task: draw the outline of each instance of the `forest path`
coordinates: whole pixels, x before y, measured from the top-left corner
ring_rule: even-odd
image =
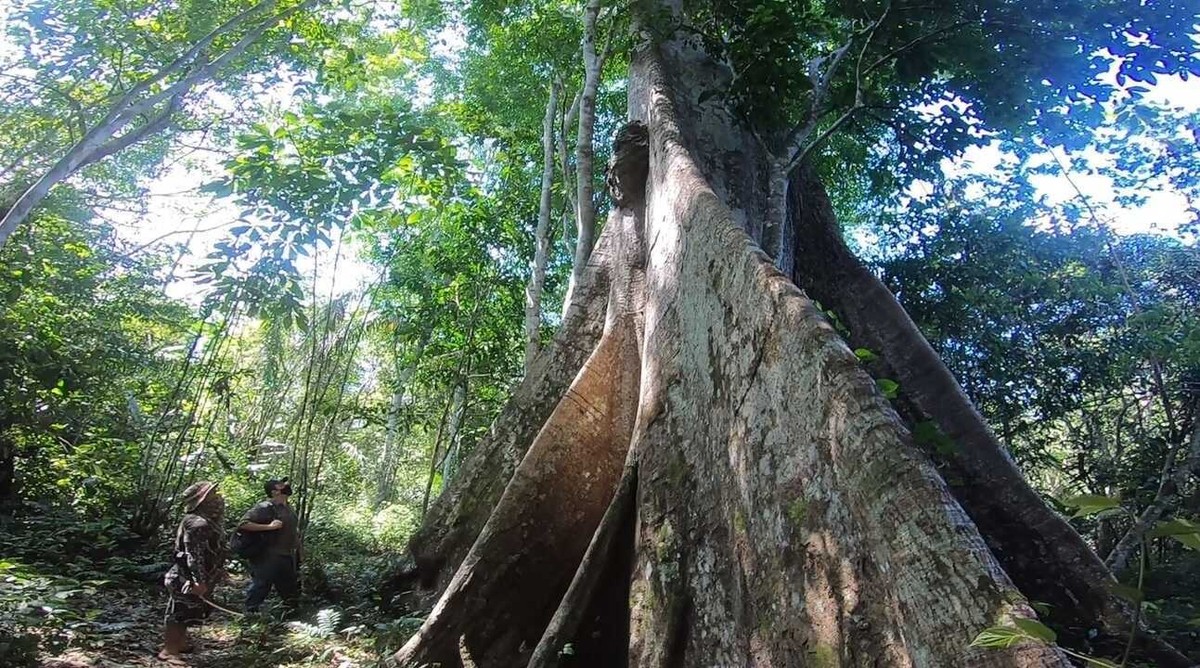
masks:
[[[246,654],[270,655],[271,647],[257,638],[246,637],[255,629],[241,624],[238,618],[219,611],[213,612],[205,624],[191,630],[190,635],[194,650],[177,660],[164,662],[156,657],[160,649],[166,601],[165,590],[149,582],[139,587],[127,585],[97,588],[89,597],[86,614],[88,621],[69,624],[71,644],[56,654],[44,653],[38,657],[41,668],[219,668],[268,663],[254,660]],[[237,585],[227,585],[217,590],[214,601],[231,609],[240,607],[234,600],[241,591]]]
[[[156,658],[161,646],[164,616],[167,599],[165,589],[156,582],[113,581],[101,581],[79,593],[67,589],[70,607],[55,608],[53,593],[48,597],[43,625],[29,622],[21,625],[22,631],[41,638],[41,648],[31,666],[50,668],[355,668],[374,662],[369,647],[336,631],[339,626],[337,618],[326,624],[314,609],[301,609],[295,621],[283,622],[275,615],[245,618],[214,610],[204,624],[189,630],[193,651],[168,662]],[[237,578],[217,588],[212,600],[223,607],[238,611],[246,580]]]

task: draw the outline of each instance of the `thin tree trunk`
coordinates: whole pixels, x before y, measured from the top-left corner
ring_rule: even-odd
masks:
[[[569,205],[564,211],[563,218],[563,238],[567,245],[570,255],[574,258],[575,248],[572,239],[574,235],[576,223],[575,218],[578,210],[577,199],[577,175],[568,160],[569,153],[567,141],[570,129],[576,123],[581,103],[582,91],[577,91],[569,108],[564,109],[564,114],[560,125],[557,142],[559,163],[562,176],[563,191],[566,195]],[[564,301],[564,311],[567,302]]]
[[[576,217],[577,230],[573,265],[567,292],[568,301],[593,249],[596,223],[596,213],[593,199],[594,189],[594,141],[596,109],[596,98],[601,77],[602,57],[596,49],[597,22],[601,4],[600,0],[588,0],[585,10],[582,45],[585,76],[582,90],[576,148],[576,176],[577,180]]]
[[[1114,572],[1121,573],[1128,567],[1145,536],[1164,515],[1171,504],[1179,497],[1186,485],[1188,480],[1200,468],[1200,420],[1197,420],[1188,443],[1181,443],[1172,448],[1164,462],[1155,496],[1149,505],[1145,508],[1131,527],[1121,538],[1106,559],[1106,563]]]
[[[399,420],[408,383],[415,371],[428,341],[428,332],[425,332],[417,346],[414,362],[397,374],[388,413],[385,431],[385,439],[381,464],[377,479],[375,502],[376,507],[391,499],[394,492],[396,459],[399,435]]]
[[[17,451],[16,446],[8,432],[9,426],[0,422],[0,503],[9,503],[16,499],[17,485],[15,466]]]
[[[555,149],[554,144],[554,127],[557,111],[560,87],[556,82],[550,85],[550,92],[543,124],[543,166],[540,195],[538,220],[535,233],[535,246],[532,272],[526,292],[525,327],[526,344],[524,369],[528,370],[540,347],[541,301],[545,278],[547,259],[549,253],[551,229],[550,222]]]
[[[455,465],[456,454],[461,440],[461,431],[465,416],[466,408],[466,382],[465,377],[455,386],[447,438],[447,446],[442,462],[442,474],[443,486],[449,484]]]
[[[27,189],[0,220],[0,248],[49,193],[53,187],[84,167],[121,151],[166,127],[184,99],[196,85],[208,80],[241,55],[268,30],[296,12],[304,11],[316,4],[316,0],[311,0],[261,20],[242,37],[220,54],[204,54],[215,41],[233,33],[270,12],[276,5],[276,0],[265,0],[227,21],[200,40],[182,55],[132,88],[110,107],[105,116]],[[142,125],[128,130],[121,136],[116,135],[144,114],[153,114]],[[175,74],[181,74],[179,79],[169,84],[164,82]],[[161,84],[161,90],[152,89]]]

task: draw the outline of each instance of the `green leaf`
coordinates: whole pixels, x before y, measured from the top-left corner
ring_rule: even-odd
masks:
[[[884,378],[882,379],[877,379],[876,384],[879,389],[887,399],[892,400],[896,399],[898,395],[899,385],[896,381]]]
[[[1200,534],[1192,533],[1194,534],[1183,534],[1170,536],[1189,549],[1200,551]]]
[[[1178,536],[1187,534],[1200,533],[1200,525],[1185,519],[1176,518],[1171,520],[1158,522],[1147,534],[1148,537]]]
[[[957,454],[958,450],[956,443],[950,438],[931,420],[926,420],[917,423],[913,428],[913,434],[914,440],[919,446],[936,451],[940,455],[948,457]]]
[[[1037,620],[1025,618],[1017,618],[1013,620],[1017,627],[1030,636],[1048,643],[1053,643],[1056,639],[1056,633],[1048,627]]]
[[[1030,606],[1037,612],[1039,616],[1049,616],[1051,613],[1052,605],[1048,603],[1040,601],[1031,601]]]
[[[879,356],[867,348],[858,348],[853,351],[855,356],[862,362],[867,363],[877,360]]]
[[[1120,506],[1120,499],[1101,495],[1084,494],[1062,499],[1061,502],[1064,506],[1077,509],[1073,517],[1078,518],[1096,514]]]
[[[971,647],[976,647],[1002,649],[1011,647],[1027,637],[1021,630],[1015,627],[991,627],[981,631],[970,644]]]
[[[1118,583],[1112,583],[1108,587],[1113,593],[1125,599],[1135,603],[1141,603],[1144,599],[1144,593],[1138,588]]]

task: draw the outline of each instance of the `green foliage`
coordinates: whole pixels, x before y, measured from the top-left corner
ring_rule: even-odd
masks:
[[[146,427],[143,413],[163,399],[167,358],[162,350],[174,342],[189,318],[185,309],[162,297],[154,260],[135,262],[124,259],[110,228],[79,228],[62,215],[47,213],[36,220],[28,235],[0,252],[0,265],[7,277],[0,292],[0,337],[12,343],[0,349],[0,436],[17,454],[18,479],[29,497],[62,497],[81,504],[104,504],[114,498],[129,498],[134,491],[130,482],[139,452],[137,440]]]
[[[1061,499],[1064,506],[1077,509],[1073,517],[1085,517],[1121,507],[1121,499],[1097,495],[1083,494]]]

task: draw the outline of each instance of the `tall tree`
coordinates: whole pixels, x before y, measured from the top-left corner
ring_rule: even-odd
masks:
[[[159,7],[122,8],[122,12],[141,14],[117,19],[124,32],[113,48],[119,52],[106,63],[104,50],[91,54],[98,62],[73,62],[72,56],[93,51],[95,46],[86,43],[69,48],[64,69],[78,70],[89,64],[101,74],[100,80],[82,80],[73,90],[63,91],[50,84],[46,86],[68,102],[68,109],[77,113],[57,131],[71,130],[68,142],[60,137],[50,145],[65,144],[50,166],[26,177],[31,182],[0,217],[0,248],[50,192],[52,188],[86,167],[120,153],[168,128],[194,89],[225,73],[269,32],[294,23],[296,16],[316,6],[317,0],[293,3],[264,0],[245,8],[236,4],[200,12],[188,2],[181,12]],[[48,18],[38,12],[66,14],[69,21],[82,15],[93,20],[76,28],[85,32],[103,27],[105,17],[117,13],[84,4],[50,8],[31,7],[31,23],[45,27]],[[100,115],[85,113],[78,96],[93,96],[97,85],[110,87],[108,95],[86,101],[103,109]],[[223,13],[228,17],[206,31],[197,29]],[[143,35],[128,35],[131,25],[153,27]],[[36,44],[34,50],[64,46],[47,38],[47,44]],[[18,164],[29,160],[29,156],[18,156]]]
[[[1079,536],[1029,488],[954,379],[886,288],[844,246],[822,181],[810,163],[835,132],[862,125],[866,142],[894,130],[915,154],[945,154],[971,142],[981,117],[1002,127],[1066,97],[1086,111],[1107,94],[1067,64],[1105,49],[1122,62],[1122,75],[1144,78],[1189,67],[1187,36],[1156,27],[1188,24],[1195,10],[1171,4],[1132,18],[1099,4],[1078,15],[1042,5],[1017,8],[1004,4],[719,2],[639,4],[628,84],[631,124],[619,136],[608,178],[614,208],[573,296],[563,328],[409,545],[416,567],[407,576],[437,603],[421,629],[394,658],[405,665],[556,665],[567,653],[583,665],[867,664],[953,666],[1069,665],[1027,602],[1034,595],[1052,605],[1050,622],[1063,630],[1092,629],[1093,643],[1082,633],[1063,633],[1065,645],[1116,656],[1127,646],[1161,666],[1186,666],[1186,658],[1135,628],[1128,606],[1108,589],[1112,577]],[[904,417],[930,419],[957,447],[937,468],[799,284],[848,323],[853,341],[879,352],[903,390]],[[999,626],[1036,641],[986,650],[969,646],[979,630]],[[1061,58],[1010,58],[1035,48]],[[950,103],[957,97],[978,106],[979,116]],[[1155,40],[1131,44],[1128,34],[1154,34]]]

